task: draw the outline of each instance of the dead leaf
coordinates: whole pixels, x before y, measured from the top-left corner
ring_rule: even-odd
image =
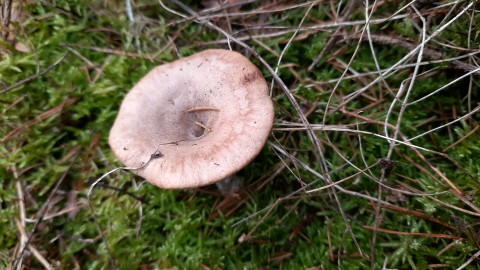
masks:
[[[20,52],[27,53],[31,51],[30,48],[23,43],[19,41],[15,42],[14,48],[18,51]]]

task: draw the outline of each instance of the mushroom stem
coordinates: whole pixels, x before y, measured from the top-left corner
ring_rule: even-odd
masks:
[[[244,190],[244,178],[235,174],[221,180],[215,183],[218,189],[223,195],[227,196],[231,196],[240,193]]]
[[[186,111],[189,112],[194,112],[199,111],[210,110],[219,111],[220,109],[215,107],[211,107],[204,106],[200,107],[195,107],[188,110]]]
[[[203,124],[197,121],[196,120],[195,124],[203,128],[209,132],[213,131],[212,130]]]

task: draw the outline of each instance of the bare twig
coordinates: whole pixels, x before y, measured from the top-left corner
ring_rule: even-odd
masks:
[[[98,219],[91,201],[91,196],[94,189],[102,180],[111,174],[119,170],[137,170],[143,168],[149,164],[153,160],[162,157],[162,154],[157,151],[155,151],[146,162],[142,164],[138,167],[118,167],[107,172],[97,179],[91,184],[89,189],[87,193],[87,198],[88,204],[92,212],[92,215],[96,226],[105,245],[110,257],[110,263],[113,268],[116,269],[118,268],[112,253],[110,249],[104,233],[100,226]]]
[[[68,47],[74,47],[91,50],[109,54],[124,56],[135,58],[141,58],[145,59],[152,60],[149,56],[146,56],[135,53],[123,51],[121,50],[111,49],[86,45],[79,44],[73,43],[63,43],[60,45]]]
[[[445,148],[444,150],[443,148],[443,152],[445,152],[452,148],[456,146],[469,137],[474,134],[480,129],[480,125],[477,125],[476,127],[469,132],[459,140]]]
[[[424,237],[440,238],[447,239],[463,239],[462,237],[446,234],[437,234],[429,233],[409,232],[403,232],[386,229],[380,228],[376,228],[369,226],[363,226],[365,229],[389,234],[402,235],[408,235]]]
[[[187,112],[191,112],[204,111],[219,111],[220,109],[216,107],[201,106],[199,107],[195,107],[187,110]]]
[[[65,108],[75,103],[78,99],[79,98],[66,98],[62,103],[42,113],[16,128],[10,132],[3,138],[1,140],[2,144],[16,137],[21,134],[30,127],[61,112]]]
[[[47,73],[51,70],[58,65],[68,56],[69,52],[67,52],[61,57],[51,65],[46,68],[46,69],[26,78],[22,80],[21,80],[14,84],[1,90],[0,89],[0,94],[2,94],[10,91],[16,88],[32,81],[41,76],[42,76]]]
[[[213,131],[212,130],[202,123],[198,121],[195,121],[195,124],[200,127],[204,129],[209,132]]]
[[[451,125],[459,121],[461,121],[477,113],[480,109],[480,105],[468,113],[458,118],[443,125],[437,127],[418,135],[408,139],[409,142],[419,138],[443,128]]]
[[[466,7],[461,10],[458,14],[444,25],[440,27],[430,35],[424,39],[424,41],[419,45],[418,45],[408,53],[400,60],[389,68],[383,73],[382,72],[382,77],[378,77],[367,85],[346,96],[344,100],[338,107],[342,107],[377,83],[384,77],[391,73],[396,71],[399,66],[416,54],[419,50],[424,48],[425,44],[442,32],[449,26],[459,18],[473,6],[474,2],[470,2]]]
[[[398,46],[402,47],[408,50],[414,50],[417,46],[410,40],[392,35],[372,34],[370,36],[372,42],[377,42],[382,44]],[[477,66],[472,65],[468,63],[453,59],[451,62],[455,68],[465,71],[469,72],[474,71],[475,76],[480,74]],[[424,57],[434,60],[443,60],[449,57],[445,54],[437,51],[431,48],[424,48]],[[344,35],[343,38],[347,40],[350,39],[359,39],[360,35]]]

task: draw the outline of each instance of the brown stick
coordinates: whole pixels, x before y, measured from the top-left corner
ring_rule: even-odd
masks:
[[[221,110],[215,107],[210,107],[204,106],[202,107],[195,107],[187,110],[187,112],[195,112],[200,111],[211,110],[217,111]]]
[[[390,230],[389,229],[377,228],[377,231],[380,232],[397,235],[408,235],[426,237],[440,238],[451,239],[463,239],[462,237],[446,234],[435,234],[429,233],[409,232],[405,232]],[[371,226],[363,226],[365,229],[373,231],[375,229]]]

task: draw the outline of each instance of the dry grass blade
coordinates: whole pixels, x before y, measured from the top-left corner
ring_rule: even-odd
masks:
[[[29,246],[32,239],[39,225],[42,221],[44,216],[48,209],[49,204],[55,194],[75,162],[79,156],[81,152],[81,148],[78,148],[76,153],[69,165],[62,175],[57,181],[51,191],[46,201],[41,208],[37,213],[37,220],[34,225],[32,230],[29,235],[24,247],[20,250],[18,255],[15,257],[14,262],[13,269],[17,269],[17,267],[22,260],[27,246]]]
[[[391,74],[391,72],[395,72],[399,66],[416,54],[420,49],[424,47],[426,43],[430,41],[462,16],[475,4],[471,2],[464,8],[453,18],[441,27],[427,37],[425,37],[424,41],[419,45],[418,45],[401,59],[400,61],[393,65],[378,77],[366,86],[358,90],[353,93],[346,96],[344,101],[338,106],[340,108],[344,106],[356,97],[358,96],[380,81],[384,78]]]
[[[314,1],[308,8],[294,33],[293,34],[288,41],[286,45],[281,52],[278,59],[277,63],[275,67],[274,73],[277,74],[280,65],[283,57],[285,53],[294,39],[297,35],[304,22],[314,5],[316,5],[318,1]],[[273,91],[275,79],[272,79],[270,90],[270,96],[272,92]]]
[[[187,112],[191,112],[204,111],[218,111],[221,109],[214,107],[197,107],[189,109],[188,108]]]
[[[459,267],[458,266],[457,270],[461,270],[466,268],[467,266],[471,264],[480,257],[480,250],[478,251],[473,255],[463,264]]]

